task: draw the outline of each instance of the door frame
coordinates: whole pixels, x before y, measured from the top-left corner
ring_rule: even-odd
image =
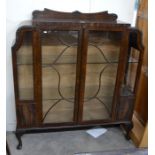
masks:
[[[124,82],[125,74],[125,70],[127,63],[128,54],[129,38],[129,34],[128,25],[122,28],[123,27],[115,27],[112,23],[112,25],[107,27],[107,26],[103,24],[104,25],[90,26],[84,25],[82,29],[81,41],[82,43],[82,51],[81,49],[82,54],[81,67],[80,86],[79,99],[80,97],[79,103],[78,120],[78,124],[92,124],[102,123],[113,122],[117,120],[117,114],[119,106],[119,100],[121,91],[121,87],[123,80]],[[84,121],[82,118],[83,118],[84,97],[86,73],[87,55],[88,49],[88,41],[89,31],[94,31],[112,31],[121,32],[122,34],[122,39],[120,45],[120,49],[119,60],[118,64],[117,71],[115,86],[112,104],[112,114],[111,119],[95,120]]]

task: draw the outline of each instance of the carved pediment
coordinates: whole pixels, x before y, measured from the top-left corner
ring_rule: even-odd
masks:
[[[67,20],[87,20],[94,21],[94,20],[105,22],[116,22],[117,18],[117,15],[115,14],[109,14],[108,11],[93,13],[82,13],[78,11],[70,12],[71,13],[67,12],[61,12],[50,10],[45,8],[43,11],[35,10],[33,13],[33,20],[37,21],[42,20],[40,21],[45,20],[52,20],[56,19],[56,20],[60,19]]]

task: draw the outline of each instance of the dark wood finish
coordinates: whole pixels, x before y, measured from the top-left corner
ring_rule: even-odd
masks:
[[[42,75],[41,70],[42,72],[41,65],[41,45],[40,36],[40,32],[36,30],[37,31],[33,31],[33,39],[32,37],[33,45],[33,59],[34,65],[33,63],[34,69],[34,94],[35,102],[38,104],[35,104],[36,108],[35,107],[36,111],[36,125],[39,126],[41,125],[42,117],[43,117],[42,114],[42,89],[41,84],[42,78],[41,80]]]
[[[47,9],[42,10],[44,11],[39,11],[37,10],[33,12],[33,21],[36,25],[37,22],[40,23],[40,21],[45,21],[49,22],[51,21],[53,22],[55,20],[62,20],[60,21],[67,20],[75,21],[77,22],[79,20],[83,20],[83,22],[87,21],[87,20],[91,21],[95,21],[94,20],[98,22],[98,20],[101,21],[112,22],[116,22],[117,16],[116,14],[108,14],[108,12],[107,11],[103,12],[93,13],[82,13],[78,11],[73,12],[71,13],[63,12],[59,12]]]
[[[10,149],[8,144],[6,140],[6,151],[7,155],[11,155]]]
[[[18,132],[18,129],[15,134],[18,141],[17,149],[19,150],[22,149],[22,142],[21,138],[23,134],[23,132]]]
[[[81,72],[80,79],[81,79],[80,83],[79,96],[79,108],[78,121],[79,123],[82,122],[83,110],[84,94],[85,83],[86,69],[87,54],[88,38],[88,30],[86,30],[82,29],[81,35],[81,39],[80,41],[82,57],[81,58],[81,67],[80,65]]]
[[[128,96],[130,97],[122,96],[120,99],[119,109],[118,107],[119,110],[118,111],[117,119],[121,121],[122,119],[122,121],[125,120],[131,120],[132,118],[133,108],[134,96]]]
[[[117,108],[118,105],[119,107],[118,101],[120,97],[120,93],[122,84],[123,84],[123,80],[125,77],[125,70],[127,59],[128,50],[129,34],[128,30],[127,30],[123,32],[122,36],[122,40],[120,53],[118,67],[117,80],[116,78],[115,92],[113,100],[113,106],[112,119],[115,120],[116,118],[116,110],[120,108]]]
[[[56,131],[71,130],[89,128],[95,126],[102,125],[100,126],[118,125],[122,124],[127,133],[126,137],[129,138],[129,131],[133,128],[132,120],[133,110],[135,98],[135,94],[137,90],[139,81],[139,77],[141,69],[143,53],[143,49],[141,32],[136,29],[130,28],[130,25],[125,23],[117,22],[117,15],[113,14],[108,14],[108,12],[92,13],[93,14],[85,13],[81,13],[77,11],[72,13],[66,13],[53,11],[46,9],[43,11],[34,11],[32,23],[28,26],[24,25],[17,30],[16,36],[16,40],[15,44],[12,48],[13,67],[15,95],[16,105],[17,123],[16,136],[19,142],[17,149],[21,149],[22,145],[21,136],[26,133],[32,133],[45,132]],[[77,54],[77,63],[70,63],[70,65],[76,64],[75,96],[74,101],[73,118],[72,122],[50,123],[43,123],[43,103],[42,99],[43,95],[42,88],[42,50],[41,33],[51,33],[51,31],[78,31]],[[110,118],[104,119],[88,120],[90,121],[83,120],[84,101],[87,64],[88,50],[89,43],[88,39],[89,35],[92,30],[100,34],[100,32],[109,32],[112,34],[118,31],[121,36],[120,48],[117,63],[118,64],[114,93],[112,99],[112,108]],[[30,31],[32,35],[32,41],[33,63],[31,64],[33,67],[33,75],[34,85],[32,88],[34,92],[34,100],[20,100],[19,96],[18,71],[17,56],[17,52],[23,44],[23,40],[25,36]],[[131,46],[140,51],[140,56],[138,62],[138,67],[136,75],[135,89],[132,92],[126,84],[125,80],[128,68],[129,55]],[[45,46],[50,46],[50,41],[44,45]],[[27,44],[29,46],[29,38]],[[60,43],[56,45],[59,46]]]

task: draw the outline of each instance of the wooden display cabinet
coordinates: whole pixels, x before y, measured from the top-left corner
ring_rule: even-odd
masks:
[[[16,37],[16,41],[12,49],[14,81],[17,121],[16,135],[19,142],[17,148],[21,150],[22,146],[21,136],[26,133],[32,133],[80,129],[96,126],[117,125],[123,125],[126,132],[126,137],[129,138],[129,131],[133,128],[132,119],[135,96],[141,68],[141,62],[143,54],[143,47],[141,41],[142,37],[140,32],[137,29],[131,28],[129,24],[122,23],[117,21],[117,15],[106,12],[94,13],[89,14],[81,13],[77,11],[72,13],[57,12],[46,9],[43,11],[33,11],[33,20],[17,29]],[[137,57],[132,57],[131,47],[137,49]],[[129,80],[131,75],[135,77],[132,82]],[[135,68],[134,72],[131,68]]]

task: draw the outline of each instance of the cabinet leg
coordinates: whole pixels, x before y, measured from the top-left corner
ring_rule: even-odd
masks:
[[[132,131],[133,126],[133,122],[127,124],[123,124],[123,128],[125,129],[126,133],[125,138],[128,140],[130,140],[130,134],[129,136],[131,129]]]
[[[7,155],[11,155],[9,147],[7,141],[6,142],[6,149]]]
[[[18,141],[17,149],[20,150],[22,149],[22,143],[21,136],[24,134],[16,132],[15,134]]]

